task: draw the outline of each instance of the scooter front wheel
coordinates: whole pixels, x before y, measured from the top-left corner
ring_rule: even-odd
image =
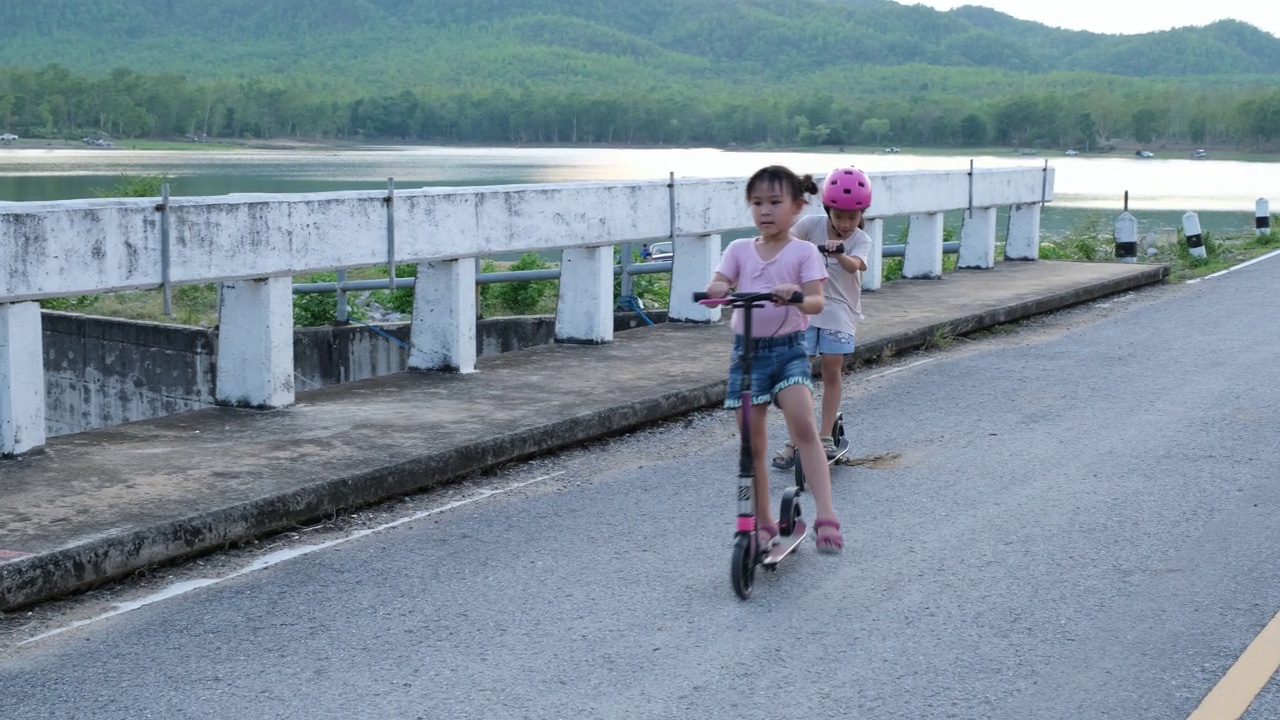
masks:
[[[750,534],[740,533],[734,542],[731,566],[731,579],[735,593],[743,600],[748,599],[752,591],[755,571],[755,557],[753,551],[753,543]]]

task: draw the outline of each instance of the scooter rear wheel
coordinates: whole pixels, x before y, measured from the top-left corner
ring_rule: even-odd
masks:
[[[748,599],[752,591],[754,580],[756,559],[753,552],[753,542],[749,534],[742,533],[738,535],[734,543],[731,567],[731,579],[735,593],[743,600]]]
[[[778,522],[780,535],[786,537],[791,536],[798,520],[802,515],[799,500],[799,490],[795,488],[787,488],[782,495]]]

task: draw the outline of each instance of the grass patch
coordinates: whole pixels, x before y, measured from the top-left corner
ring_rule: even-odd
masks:
[[[228,142],[213,141],[200,143],[184,141],[149,140],[139,139],[116,140],[116,147],[132,150],[159,151],[190,151],[194,152],[211,151],[224,151],[230,149],[242,149],[240,145]]]
[[[163,311],[163,293],[159,290],[123,292],[47,299],[40,302],[42,308],[52,310],[123,319],[204,327],[217,326],[217,293],[216,284],[186,285],[173,288],[171,302],[172,316],[166,316]]]
[[[1215,273],[1280,248],[1280,233],[1273,232],[1259,236],[1255,234],[1236,234],[1219,237],[1207,231],[1202,234],[1206,258],[1190,255],[1183,234],[1179,230],[1176,242],[1157,246],[1157,254],[1148,257],[1148,261],[1166,262],[1171,265],[1170,279],[1179,282]]]
[[[925,341],[920,350],[939,349],[946,349],[950,347],[955,343],[957,336],[954,330],[950,324],[945,324],[934,328],[931,334]]]
[[[1169,280],[1180,282],[1214,273],[1274,250],[1280,247],[1280,233],[1274,232],[1260,236],[1250,232],[1219,235],[1206,231],[1202,235],[1206,257],[1200,258],[1189,253],[1184,235],[1180,229],[1176,235],[1163,239],[1147,236],[1140,240],[1138,263],[1167,264],[1170,268]],[[1092,215],[1063,236],[1042,241],[1039,256],[1043,259],[1073,260],[1095,262],[1115,262],[1114,239],[1109,221],[1101,215]]]
[[[558,282],[554,280],[492,283],[480,285],[480,312],[483,317],[518,316],[554,313],[558,300]],[[535,253],[530,252],[523,255],[519,260],[505,268],[507,272],[549,269],[555,267]],[[502,271],[493,260],[484,260],[481,269],[482,273]]]

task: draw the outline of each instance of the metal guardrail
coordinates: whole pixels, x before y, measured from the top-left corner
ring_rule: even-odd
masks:
[[[293,292],[298,293],[354,292],[392,289],[387,279],[349,280],[341,279],[337,282],[301,283],[293,284]],[[481,273],[476,276],[477,284],[486,284],[510,282],[558,280],[560,276],[559,268]],[[631,275],[667,273],[672,271],[672,260],[629,264],[625,271]],[[882,246],[882,257],[904,257],[906,245],[901,244]],[[411,288],[415,286],[415,277],[395,278],[394,289]],[[943,244],[944,254],[958,254],[961,242],[951,241]],[[614,276],[621,276],[625,270],[622,265],[614,265]]]
[[[388,279],[369,279],[348,281],[293,284],[294,293],[306,293],[345,292],[389,289]],[[477,284],[487,284],[507,282],[558,280],[560,276],[560,268],[539,269],[541,270],[506,271],[477,274]],[[633,275],[666,273],[672,270],[672,261],[629,264],[627,271]],[[394,289],[410,288],[414,287],[416,278],[396,278]],[[613,275],[618,276],[622,275],[623,269],[621,265],[615,265]]]

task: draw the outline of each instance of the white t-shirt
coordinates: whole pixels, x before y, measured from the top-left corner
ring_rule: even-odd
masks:
[[[810,325],[822,328],[854,334],[856,321],[864,318],[861,311],[861,287],[857,274],[846,272],[834,256],[824,256],[829,277],[824,284],[825,302],[823,312],[809,318]],[[792,227],[791,234],[797,238],[824,247],[828,239],[829,218],[824,213],[805,216]],[[865,264],[871,250],[872,242],[870,237],[864,230],[856,229],[852,235],[843,241],[846,255],[860,258]]]

